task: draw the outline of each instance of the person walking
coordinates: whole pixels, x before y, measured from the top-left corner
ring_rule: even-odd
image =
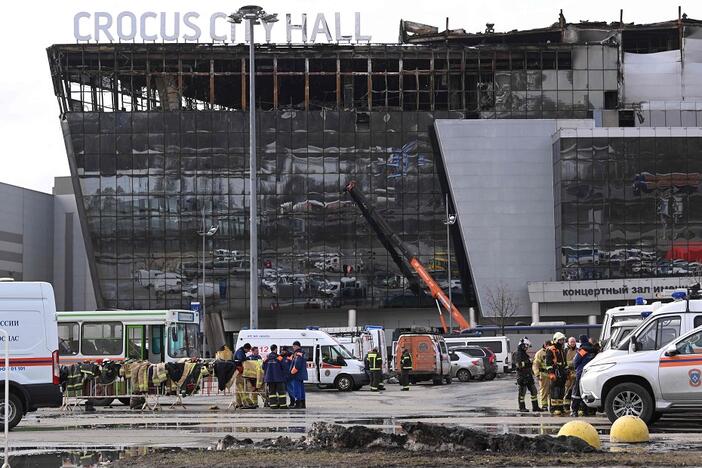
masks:
[[[567,341],[567,345],[565,349],[565,354],[568,371],[568,376],[566,380],[563,407],[564,405],[564,411],[568,410],[571,406],[571,394],[575,378],[575,369],[573,365],[573,362],[578,350],[576,337],[570,337]]]
[[[371,391],[379,391],[383,389],[382,386],[382,357],[378,351],[377,347],[368,352],[364,360],[366,368],[370,373],[370,387]]]
[[[551,345],[551,341],[546,341],[535,355],[532,364],[532,372],[535,378],[539,382],[538,397],[539,395],[538,402],[541,409],[547,409],[549,405],[550,395],[550,381],[548,377],[548,373],[546,367],[546,354],[547,348]]]
[[[532,412],[538,412],[542,411],[538,403],[538,396],[534,381],[534,377],[532,373],[532,363],[527,351],[531,347],[531,343],[526,336],[520,340],[517,350],[516,356],[517,378],[517,383],[519,387],[518,394],[518,403],[520,412],[527,412],[525,401],[526,390],[529,390],[531,396]]]
[[[580,392],[580,381],[584,367],[595,357],[596,351],[586,335],[582,335],[579,337],[581,345],[574,359],[575,377],[574,383],[572,388],[571,409],[571,416],[575,417],[587,415],[588,407],[583,403]]]
[[[410,387],[410,379],[409,377],[410,373],[413,369],[413,360],[411,354],[407,348],[403,348],[402,353],[400,360],[400,365],[401,369],[399,382],[401,386],[401,391],[409,391]]]
[[[306,396],[304,386],[304,382],[308,379],[307,366],[307,360],[303,350],[299,345],[295,349],[291,369],[291,379],[294,384],[295,409],[306,409]]]
[[[560,332],[556,332],[553,337],[552,344],[548,349],[546,355],[546,362],[549,379],[551,383],[550,393],[551,401],[550,412],[554,415],[559,415],[563,414],[564,409],[563,405],[564,399],[565,384],[567,379],[568,373],[564,347],[565,345],[565,335]]]
[[[273,344],[270,347],[270,352],[263,363],[264,373],[264,381],[267,387],[269,400],[269,406],[273,409],[283,409],[287,408],[286,400],[285,371],[283,365],[283,357],[277,353],[277,345]]]

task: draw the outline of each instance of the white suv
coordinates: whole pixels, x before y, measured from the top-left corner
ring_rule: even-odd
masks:
[[[636,415],[649,424],[654,422],[664,413],[695,409],[702,409],[702,325],[694,329],[660,348],[648,350],[632,350],[626,355],[611,354],[609,358],[599,359],[586,366],[580,383],[582,398],[588,406],[596,408],[603,407],[612,422],[622,415]],[[654,327],[654,334],[666,333],[665,327]],[[632,347],[636,347],[639,341],[632,341]]]

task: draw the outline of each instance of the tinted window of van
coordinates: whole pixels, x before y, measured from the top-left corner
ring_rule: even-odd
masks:
[[[474,342],[470,344],[482,346],[489,348],[494,353],[501,353],[503,348],[502,346],[502,342],[500,341],[483,341],[479,342]]]
[[[82,328],[81,347],[82,354],[87,355],[118,355],[122,353],[123,333],[123,327],[121,322],[95,322],[93,323],[84,323]]]
[[[58,323],[59,352],[61,356],[66,356],[74,355],[78,354],[79,348],[79,324],[75,322],[69,322],[67,323]]]

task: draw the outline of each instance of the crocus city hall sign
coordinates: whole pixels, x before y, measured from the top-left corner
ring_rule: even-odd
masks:
[[[202,15],[197,12],[159,12],[147,11],[139,14],[129,11],[123,11],[115,15],[108,12],[83,12],[74,14],[74,36],[77,42],[93,41],[98,42],[131,42],[135,41],[154,42],[234,42],[249,42],[249,31],[245,24],[235,24],[227,22],[228,14],[223,12],[215,12],[209,15]],[[342,15],[337,11],[329,21],[323,13],[315,14],[313,22],[308,22],[308,14],[302,14],[293,19],[293,15],[288,12],[285,16],[285,22],[279,26],[275,23],[260,23],[265,31],[265,42],[271,42],[273,28],[285,28],[286,42],[293,43],[293,36],[302,43],[323,41],[331,43],[370,42],[371,36],[361,34],[361,16],[359,12],[354,13],[354,27],[353,34],[342,27]]]

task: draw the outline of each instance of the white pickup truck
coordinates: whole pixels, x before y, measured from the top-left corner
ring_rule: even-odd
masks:
[[[647,321],[626,341],[631,345],[627,353],[606,352],[586,366],[581,381],[581,394],[588,407],[603,408],[612,422],[622,415],[637,415],[648,424],[655,423],[664,413],[702,409],[702,325],[669,342],[659,337],[672,332],[671,327],[680,330],[681,318],[685,318],[684,313],[672,317],[666,313],[656,321]],[[661,346],[648,347],[645,343],[651,338]]]

